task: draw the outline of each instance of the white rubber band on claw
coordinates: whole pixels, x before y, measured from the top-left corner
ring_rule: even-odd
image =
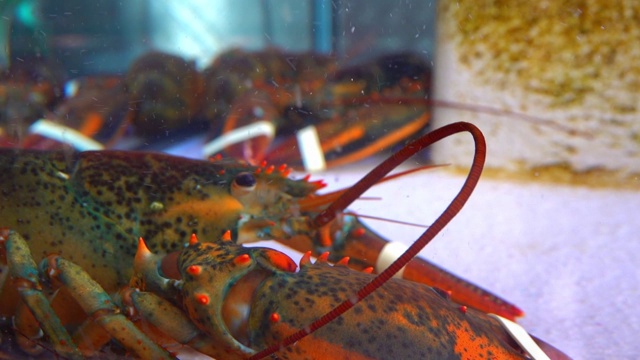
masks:
[[[29,128],[29,132],[64,143],[68,144],[80,151],[99,150],[104,149],[104,146],[100,143],[71,128],[51,121],[46,119],[40,119],[33,123]]]
[[[203,156],[208,157],[217,154],[225,148],[232,145],[260,136],[266,136],[272,139],[275,137],[276,130],[274,125],[270,121],[262,120],[230,131],[218,137],[203,146]]]
[[[406,245],[398,242],[388,242],[383,248],[379,254],[376,263],[375,269],[377,273],[380,273],[386,269],[405,252],[408,248]],[[392,277],[396,278],[402,278],[405,266]]]
[[[520,346],[525,351],[526,351],[533,360],[551,360],[535,342],[524,328],[518,324],[512,321],[495,314],[487,314],[490,316],[498,320],[503,327]]]
[[[311,125],[298,131],[296,135],[302,161],[306,171],[311,172],[316,172],[326,170],[326,162],[317,130],[315,126]]]

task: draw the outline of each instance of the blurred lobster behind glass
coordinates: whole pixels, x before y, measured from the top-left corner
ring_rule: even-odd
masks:
[[[311,157],[319,157],[322,164],[305,164],[314,170],[358,160],[399,143],[418,134],[429,122],[426,99],[430,80],[430,71],[424,60],[414,54],[404,53],[384,56],[367,63],[341,68],[333,58],[313,53],[291,54],[272,49],[251,53],[239,50],[232,50],[221,55],[200,74],[194,64],[172,55],[154,52],[146,54],[133,63],[126,76],[99,76],[71,81],[71,96],[33,114],[27,124],[42,116],[110,147],[114,146],[125,135],[132,133],[148,142],[166,141],[182,130],[199,131],[209,126],[212,142],[206,145],[204,151],[206,156],[221,152],[258,164],[264,160],[298,166]],[[12,138],[6,133],[3,143],[23,147],[50,148],[60,146],[37,135],[26,138]],[[297,135],[304,128],[318,144],[304,151]]]

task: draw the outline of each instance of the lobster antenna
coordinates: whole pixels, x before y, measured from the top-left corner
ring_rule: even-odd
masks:
[[[428,228],[428,225],[421,224],[419,223],[415,223],[398,220],[375,216],[369,215],[359,214],[352,212],[344,212],[344,215],[349,215],[361,219],[367,219],[396,224],[404,225],[408,226],[424,228]],[[362,201],[362,198],[358,199]]]
[[[537,116],[513,110],[505,109],[501,109],[497,107],[446,100],[411,97],[398,98],[394,97],[388,98],[382,97],[375,100],[379,103],[387,103],[396,104],[399,102],[406,104],[424,104],[437,107],[484,114],[500,117],[513,117],[517,119],[531,124],[550,128],[572,136],[579,136],[586,139],[593,139],[594,135],[590,132],[577,129],[562,124],[552,119]],[[349,104],[367,103],[371,100],[369,96],[362,96],[357,98],[349,100]]]
[[[261,359],[279,350],[296,342],[332,321],[350,309],[385,283],[414,257],[457,215],[471,195],[480,178],[486,156],[486,143],[481,132],[475,125],[464,122],[456,122],[437,129],[423,136],[409,144],[376,167],[315,218],[314,222],[317,227],[323,226],[335,218],[336,214],[344,209],[354,201],[371,186],[400,164],[419,151],[444,138],[460,132],[468,132],[472,135],[475,145],[475,151],[473,161],[468,176],[459,192],[445,210],[423,234],[394,262],[390,266],[362,288],[353,296],[343,302],[308,326],[287,337],[280,343],[270,346],[254,355],[249,359]]]
[[[460,102],[446,100],[432,99],[428,102],[435,106],[457,110],[481,113],[500,117],[511,116],[534,125],[545,126],[572,136],[580,136],[586,139],[593,139],[594,135],[590,132],[577,129],[562,124],[554,120],[512,110],[495,108],[496,107],[474,104],[468,104]]]
[[[336,200],[342,196],[350,188],[344,188],[310,198],[302,199],[298,202],[302,211],[310,210],[329,203]],[[433,165],[423,165],[416,168],[406,170],[383,177],[377,181],[374,185],[378,185],[384,182],[396,179],[416,172],[441,167],[448,166],[451,164],[437,164]],[[371,198],[363,197],[359,197],[358,200],[365,200]],[[365,188],[368,190],[370,186]]]

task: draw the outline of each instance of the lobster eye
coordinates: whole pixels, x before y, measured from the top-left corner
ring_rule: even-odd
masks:
[[[234,184],[240,187],[247,189],[251,189],[255,187],[256,183],[256,179],[254,175],[250,173],[246,172],[242,172],[237,175],[234,181]]]

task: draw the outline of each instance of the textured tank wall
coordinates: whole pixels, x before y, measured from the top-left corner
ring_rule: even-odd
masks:
[[[625,177],[640,173],[640,73],[639,28],[640,5],[632,1],[608,2],[595,0],[584,2],[571,1],[555,2],[493,2],[476,1],[440,2],[436,84],[438,98],[473,104],[486,105],[524,113],[548,120],[544,122],[511,116],[498,117],[479,114],[437,109],[435,124],[463,120],[474,122],[484,130],[490,145],[489,166],[513,171],[546,170],[559,167],[574,173],[603,173]],[[441,147],[433,153],[436,161],[454,162],[470,153],[470,148],[461,142],[452,147]]]

